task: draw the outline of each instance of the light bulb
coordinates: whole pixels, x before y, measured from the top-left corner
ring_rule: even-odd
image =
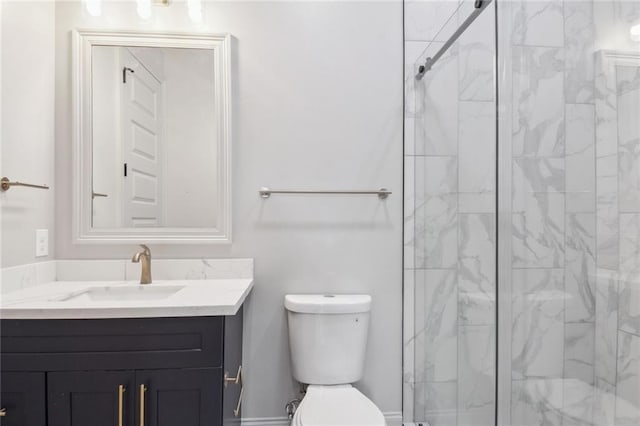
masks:
[[[137,12],[141,19],[149,19],[151,16],[151,0],[137,0]]]
[[[630,30],[630,36],[631,40],[638,42],[640,42],[640,24],[638,24],[636,25],[631,27]]]
[[[85,4],[86,11],[92,16],[96,17],[100,16],[102,12],[101,7],[101,0],[82,0]]]

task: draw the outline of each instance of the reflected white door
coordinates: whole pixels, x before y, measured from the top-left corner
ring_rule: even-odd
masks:
[[[162,84],[141,62],[126,49],[121,49],[122,79],[122,132],[124,189],[123,212],[123,224],[127,227],[153,227],[162,225],[162,208],[161,191],[162,169]]]

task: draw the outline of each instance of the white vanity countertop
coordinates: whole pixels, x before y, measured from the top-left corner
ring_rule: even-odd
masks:
[[[236,315],[253,286],[253,279],[204,279],[202,280],[159,280],[147,285],[142,285],[135,281],[56,281],[3,294],[0,300],[0,319],[80,319],[208,316]],[[139,297],[143,293],[152,297]]]

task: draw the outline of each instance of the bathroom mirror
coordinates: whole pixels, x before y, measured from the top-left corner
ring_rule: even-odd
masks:
[[[230,204],[230,35],[155,34],[126,32],[105,32],[77,30],[74,35],[74,72],[75,164],[75,212],[74,225],[77,242],[112,242],[135,241],[170,242],[229,242],[231,237]]]

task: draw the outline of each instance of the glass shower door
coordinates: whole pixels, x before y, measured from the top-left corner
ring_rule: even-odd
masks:
[[[495,30],[494,3],[486,2],[475,20],[467,21],[476,11],[474,1],[459,3],[453,2],[431,3],[406,3],[405,10],[407,34],[406,51],[406,82],[407,88],[405,170],[406,175],[405,270],[405,368],[404,384],[405,421],[433,425],[495,425],[496,250],[496,108],[494,67],[495,57]],[[454,35],[462,25],[466,28],[456,40]]]
[[[406,423],[453,426],[613,426],[640,425],[640,35],[640,2],[623,0],[493,1],[434,62],[430,62],[465,22],[477,3],[471,0],[457,2],[405,1],[406,100],[405,113],[405,245],[404,418]],[[431,65],[421,78],[415,78],[424,64]]]

